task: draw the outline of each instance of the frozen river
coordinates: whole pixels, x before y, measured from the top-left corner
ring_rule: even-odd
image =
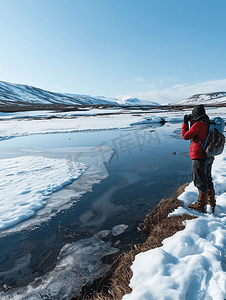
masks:
[[[188,155],[189,147],[189,142],[183,141],[180,134],[181,123],[171,124],[167,123],[163,126],[155,127],[144,125],[139,125],[129,129],[122,129],[53,134],[32,135],[1,141],[1,158],[10,163],[16,158],[18,167],[14,173],[18,191],[23,181],[30,185],[29,192],[35,200],[37,207],[24,204],[22,217],[9,226],[5,226],[0,232],[1,237],[0,246],[1,255],[0,260],[0,280],[2,285],[6,284],[13,287],[24,286],[23,288],[13,289],[8,298],[6,293],[3,299],[30,299],[32,293],[38,299],[55,294],[54,299],[63,299],[66,294],[69,298],[78,293],[81,281],[84,284],[103,274],[108,270],[109,266],[101,262],[102,257],[125,249],[129,244],[142,242],[145,238],[142,233],[137,232],[137,227],[143,220],[149,209],[154,208],[162,198],[170,196],[178,185],[191,180],[190,160]],[[19,169],[25,164],[26,169],[30,166],[35,166],[29,173],[23,172],[23,180],[18,178]],[[11,220],[10,214],[6,207],[6,221]],[[20,208],[26,194],[17,192],[21,196]],[[14,181],[8,182],[9,190],[13,190]],[[39,185],[44,193],[40,193]],[[64,277],[71,278],[65,281]]]

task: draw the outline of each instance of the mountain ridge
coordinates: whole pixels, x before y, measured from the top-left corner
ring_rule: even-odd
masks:
[[[225,104],[226,102],[226,92],[211,92],[213,93],[208,93],[196,94],[190,97],[185,100],[174,103],[174,105],[192,105],[205,104],[209,105],[220,104]]]
[[[129,98],[122,101],[113,97],[99,96],[92,97],[94,96],[76,94],[62,93],[47,91],[43,89],[27,85],[11,83],[0,81],[0,110],[8,109],[9,110],[19,110],[26,109],[26,110],[59,108],[60,109],[70,106],[76,109],[88,106],[101,106],[120,107],[124,106],[129,107],[139,107],[174,106],[189,106],[201,104],[212,105],[226,105],[226,92],[217,92],[198,94],[193,95],[185,100],[174,103],[169,103],[166,105],[162,105],[156,102],[145,100],[141,100],[137,98]]]
[[[129,98],[124,101],[120,103],[123,103],[121,104],[128,105],[133,105],[138,106],[145,105],[156,106],[160,106],[160,104],[159,103],[147,100],[141,100],[137,98]]]
[[[113,105],[118,106],[118,103],[116,102],[89,96],[81,95],[75,95],[63,93],[59,93],[47,91],[43,89],[27,85],[18,84],[14,84],[2,81],[0,81],[0,105],[30,105],[34,104],[47,105],[79,105],[77,106],[84,105]]]

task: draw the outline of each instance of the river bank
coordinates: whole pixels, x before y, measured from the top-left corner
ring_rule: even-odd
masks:
[[[125,294],[129,294],[132,290],[129,286],[130,281],[132,277],[132,273],[131,266],[137,254],[162,246],[162,241],[180,231],[184,229],[185,227],[184,221],[193,219],[197,217],[188,214],[184,214],[181,216],[169,216],[175,209],[184,205],[177,197],[184,192],[184,188],[189,184],[184,184],[175,190],[175,191],[171,197],[167,199],[162,199],[157,206],[148,213],[143,223],[141,223],[137,230],[145,233],[146,237],[145,241],[140,244],[135,244],[131,245],[131,250],[125,252],[119,255],[112,264],[112,268],[107,275],[95,281],[92,285],[83,287],[79,296],[71,300],[99,300],[97,299],[106,300],[120,300]]]
[[[209,205],[206,205],[204,213],[189,209],[188,204],[196,201],[198,194],[197,189],[192,182],[182,187],[169,199],[161,201],[147,216],[140,228],[146,233],[146,241],[140,245],[135,244],[131,250],[120,257],[116,265],[108,284],[99,294],[94,292],[90,297],[84,294],[79,299],[105,300],[120,299],[126,300],[149,299],[209,299],[213,300],[226,298],[226,265],[225,257],[226,251],[226,241],[225,237],[226,229],[226,190],[225,185],[226,171],[226,151],[221,155],[216,157],[213,166],[212,174],[216,195],[216,206],[214,214]]]

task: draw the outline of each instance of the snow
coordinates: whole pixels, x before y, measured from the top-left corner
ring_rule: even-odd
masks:
[[[112,115],[100,115],[100,114],[94,117],[90,115],[79,116],[74,118],[57,118],[40,120],[38,119],[30,119],[28,120],[24,118],[18,119],[7,120],[1,121],[0,135],[0,139],[6,139],[12,137],[22,136],[34,134],[59,133],[74,132],[92,130],[117,129],[128,128],[132,126],[130,124],[140,124],[144,123],[139,116],[135,116],[131,114],[126,115],[122,114]],[[155,123],[161,120],[161,118],[157,118],[154,122]],[[149,121],[144,121],[147,123]]]
[[[62,105],[91,106],[95,105],[99,106],[101,105],[118,107],[121,105],[129,107],[143,106],[162,106],[158,103],[154,102],[150,100],[144,100],[133,98],[123,97],[123,99],[118,99],[110,97],[102,96],[95,96],[74,94],[64,93],[59,93],[47,91],[42,89],[31,86],[19,84],[14,84],[2,81],[0,81],[0,104],[4,106],[13,105],[17,106],[37,104],[42,105],[53,105],[51,104],[59,105],[64,104]],[[176,105],[186,105],[209,104],[213,105],[216,104],[221,104],[226,102],[226,92],[215,92],[217,93],[199,94],[195,95],[185,100],[173,104]],[[173,105],[170,102],[169,105]]]
[[[58,133],[75,132],[91,130],[121,129],[130,128],[137,125],[148,125],[148,124],[157,126],[158,123],[165,120],[169,122],[182,122],[183,118],[180,112],[170,112],[163,110],[158,110],[154,109],[149,111],[139,111],[141,110],[132,111],[121,109],[90,109],[87,111],[73,111],[61,113],[48,111],[20,112],[11,114],[7,113],[0,115],[0,141],[14,137],[36,134]],[[216,116],[219,112],[217,109]]]
[[[130,126],[142,125],[159,126],[160,122],[165,122],[174,123],[183,122],[183,115],[191,113],[191,110],[185,109],[182,111],[178,111],[156,110],[156,109],[144,111],[139,110],[109,109],[88,109],[90,110],[62,112],[64,113],[45,111],[22,112],[12,113],[1,113],[0,118],[0,141],[14,137],[31,135],[36,134],[61,133],[85,131],[90,130],[123,129],[132,127]],[[226,109],[224,106],[219,108],[207,108],[208,115],[212,118],[221,115],[226,121]]]
[[[92,116],[104,114],[112,114],[121,112],[122,113],[126,113],[124,109],[118,108],[114,109],[110,108],[102,109],[92,109],[88,108],[86,109],[82,108],[84,109],[79,110],[63,112],[51,111],[46,110],[34,111],[24,111],[16,112],[12,113],[0,112],[0,120],[19,119],[25,118],[23,119],[32,118],[49,118],[53,117],[64,118],[69,118],[75,116],[80,116],[87,115]]]
[[[173,104],[178,105],[191,105],[206,104],[210,104],[212,105],[217,104],[221,104],[226,102],[226,92],[216,92],[216,93],[198,94],[192,96],[185,100],[175,103]]]
[[[44,105],[49,104],[78,105],[101,105],[112,106],[116,107],[120,105],[127,106],[141,105],[154,106],[159,106],[161,104],[147,100],[142,100],[135,98],[125,99],[122,101],[116,98],[109,97],[103,96],[95,96],[75,94],[65,93],[59,93],[47,91],[42,89],[31,86],[19,84],[14,84],[2,81],[0,81],[0,104],[7,105],[15,105],[19,106],[24,104],[29,105],[35,104]]]
[[[21,156],[23,157],[18,157],[0,160],[0,230],[14,225],[34,215],[35,211],[43,207],[50,196],[54,192],[61,189],[66,185],[72,182],[72,180],[77,179],[85,170],[85,165],[81,163],[77,165],[75,172],[70,172],[66,159],[56,159],[39,156]]]
[[[142,100],[135,98],[131,98],[127,99],[123,99],[121,102],[121,104],[125,105],[136,106],[148,105],[149,107],[149,105],[154,106],[160,106],[160,104],[159,103],[148,100]]]
[[[44,149],[40,148],[16,148],[14,149],[2,148],[0,163],[0,191],[1,189],[0,201],[1,205],[0,210],[5,213],[0,215],[1,226],[0,237],[5,236],[13,232],[18,232],[25,229],[35,228],[54,216],[58,212],[70,208],[74,202],[77,202],[83,194],[92,191],[92,186],[107,177],[108,173],[104,164],[110,160],[114,153],[111,147],[103,145],[102,149],[105,154],[101,156],[98,148],[88,147],[67,147]]]
[[[131,125],[136,125],[147,124],[160,123],[164,121],[165,120],[161,117],[155,116],[151,116],[149,117],[145,117],[141,119],[134,123],[130,124]]]
[[[14,84],[6,82],[0,81],[0,102],[4,105],[14,105],[29,104],[27,105],[36,104],[53,104],[76,105],[111,105],[118,106],[117,102],[108,101],[106,97],[106,99],[80,95],[74,95],[59,93],[50,92],[42,89],[31,86],[19,84]]]
[[[223,154],[217,157],[213,165],[213,177],[216,193],[216,208],[213,215],[211,207],[207,205],[205,214],[188,209],[188,204],[196,201],[198,194],[197,190],[191,182],[182,195],[178,198],[184,202],[184,206],[177,209],[169,216],[178,215],[185,213],[197,216],[198,218],[187,221],[185,229],[168,238],[163,241],[163,246],[137,255],[132,266],[133,276],[130,282],[132,293],[124,296],[122,300],[155,299],[212,299],[217,300],[226,298],[226,195],[226,149]]]

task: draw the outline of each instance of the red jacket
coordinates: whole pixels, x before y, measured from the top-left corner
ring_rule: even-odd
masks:
[[[186,140],[188,140],[193,139],[190,146],[190,158],[193,159],[200,159],[205,157],[205,154],[199,142],[198,136],[203,144],[204,144],[207,136],[208,130],[208,123],[203,121],[197,121],[192,125],[190,129],[188,128],[188,124],[184,123],[182,125],[182,137]]]

